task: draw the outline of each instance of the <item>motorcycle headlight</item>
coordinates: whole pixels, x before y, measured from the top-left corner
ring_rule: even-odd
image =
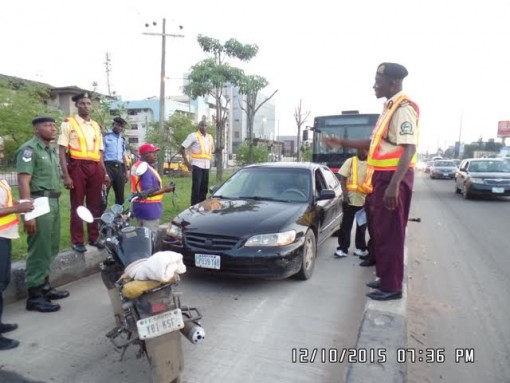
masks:
[[[246,241],[245,246],[247,247],[252,247],[275,246],[284,246],[293,243],[296,237],[296,233],[294,229],[289,231],[280,233],[262,234],[253,236]]]
[[[171,225],[167,228],[166,233],[167,235],[178,239],[182,239],[182,231],[181,227],[174,224],[169,224]]]
[[[470,178],[470,182],[474,184],[482,184],[484,183],[484,179],[482,178]]]

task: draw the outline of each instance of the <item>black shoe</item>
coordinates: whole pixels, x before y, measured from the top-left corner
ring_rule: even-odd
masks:
[[[359,259],[364,260],[368,259],[368,255],[363,255],[365,256],[361,255],[363,256],[359,256]]]
[[[89,245],[93,246],[99,249],[100,250],[105,249],[105,245],[99,241],[94,241],[96,242],[89,242]]]
[[[88,250],[86,248],[83,244],[77,243],[79,244],[72,244],[72,249],[75,251],[79,253],[84,253]]]
[[[401,291],[391,292],[387,292],[379,290],[369,293],[367,293],[366,296],[374,300],[384,301],[389,300],[401,299],[402,297],[402,293]]]
[[[375,265],[376,263],[375,261],[367,259],[364,260],[364,261],[359,264],[359,265],[363,267],[367,267]]]
[[[64,290],[58,290],[54,288],[53,288],[48,284],[45,285],[45,286],[41,288],[41,290],[45,298],[49,300],[56,300],[66,298],[71,294],[68,291]]]
[[[373,281],[368,283],[365,285],[371,288],[378,289],[380,285],[380,280],[375,280]]]
[[[60,305],[53,303],[48,299],[43,296],[31,298],[27,298],[26,309],[29,311],[37,311],[45,313],[48,312],[54,312],[60,310]]]
[[[16,324],[9,324],[3,323],[5,324],[0,324],[0,333],[5,333],[16,330],[18,327],[18,325]]]
[[[0,336],[0,350],[7,350],[15,348],[19,345],[19,341],[18,341]]]

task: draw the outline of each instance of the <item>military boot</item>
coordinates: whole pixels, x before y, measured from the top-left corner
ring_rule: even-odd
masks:
[[[28,297],[26,305],[26,309],[30,311],[49,312],[54,312],[60,310],[60,305],[52,303],[44,294],[40,286],[38,287],[33,287],[28,289],[28,293],[29,297]]]
[[[70,294],[68,291],[64,290],[58,290],[54,288],[53,289],[49,283],[49,277],[45,277],[45,283],[46,284],[42,285],[41,289],[45,297],[50,300],[56,300],[65,298],[69,296]]]

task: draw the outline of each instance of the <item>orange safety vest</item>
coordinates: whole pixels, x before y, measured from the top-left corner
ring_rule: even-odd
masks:
[[[77,148],[69,145],[69,153],[71,158],[79,160],[90,160],[98,162],[100,161],[100,141],[101,133],[98,125],[94,122],[92,125],[95,131],[96,137],[93,151],[89,151],[86,142],[85,137],[81,128],[79,124],[75,118],[71,116],[66,119],[66,121],[70,122],[73,128],[78,135],[79,147]]]
[[[135,170],[143,161],[139,160],[133,165],[131,172],[131,192],[133,193],[142,192],[140,181],[140,176],[135,176]],[[163,198],[163,194],[153,196],[149,197],[143,200],[136,200],[137,203],[156,203],[161,202]],[[159,182],[159,186],[161,187],[162,181],[159,175],[156,170],[149,165],[147,170],[152,172],[157,178]]]
[[[0,230],[6,229],[13,226],[17,225],[19,221],[17,214],[13,213],[12,213],[0,217]],[[12,197],[11,188],[5,183],[1,181],[0,182],[0,187],[2,187],[7,193],[7,202],[6,207],[12,207],[13,205],[13,201]]]
[[[370,182],[371,176],[368,176],[368,171],[363,180],[358,179],[359,160],[357,156],[353,156],[351,166],[351,171],[346,183],[346,189],[349,191],[357,191],[363,193],[367,192],[363,186],[365,183]]]
[[[367,162],[367,181],[364,182],[362,186],[365,190],[365,192],[369,193],[373,191],[372,180],[371,182],[374,171],[393,171],[397,169],[404,147],[398,146],[394,151],[384,154],[379,153],[381,149],[380,144],[382,139],[387,136],[387,134],[391,120],[395,112],[403,102],[409,102],[415,110],[417,114],[417,129],[418,131],[419,111],[418,105],[411,100],[405,95],[401,95],[392,103],[379,120],[375,128],[372,140],[370,145]],[[410,167],[414,167],[417,160],[417,153],[415,153],[410,163]]]
[[[192,148],[191,157],[195,159],[206,159],[210,160],[212,157],[211,149],[211,145],[209,145],[206,149],[204,140],[202,134],[199,132],[195,132],[196,136],[200,146],[200,152],[194,152]],[[212,138],[211,134],[206,134],[207,137],[209,137],[209,143],[211,142]]]

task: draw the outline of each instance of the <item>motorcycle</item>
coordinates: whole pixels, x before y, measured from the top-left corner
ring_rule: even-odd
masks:
[[[77,208],[78,216],[86,222],[90,223],[97,219],[102,240],[106,247],[106,258],[100,265],[102,280],[107,290],[113,310],[116,326],[106,334],[116,349],[120,351],[122,360],[128,347],[132,345],[138,346],[137,358],[145,356],[151,368],[152,382],[178,382],[184,365],[181,341],[181,333],[193,344],[201,343],[205,338],[205,332],[200,323],[202,316],[197,308],[186,306],[181,303],[181,292],[177,290],[180,279],[178,273],[167,283],[155,281],[135,281],[124,278],[127,267],[135,262],[152,256],[157,245],[156,235],[147,227],[135,227],[130,224],[131,208],[127,209],[120,205],[113,205],[102,214],[100,218],[95,218],[84,205]],[[133,194],[127,201],[149,198],[151,191]],[[139,166],[136,171],[139,176],[147,170],[147,166]]]

